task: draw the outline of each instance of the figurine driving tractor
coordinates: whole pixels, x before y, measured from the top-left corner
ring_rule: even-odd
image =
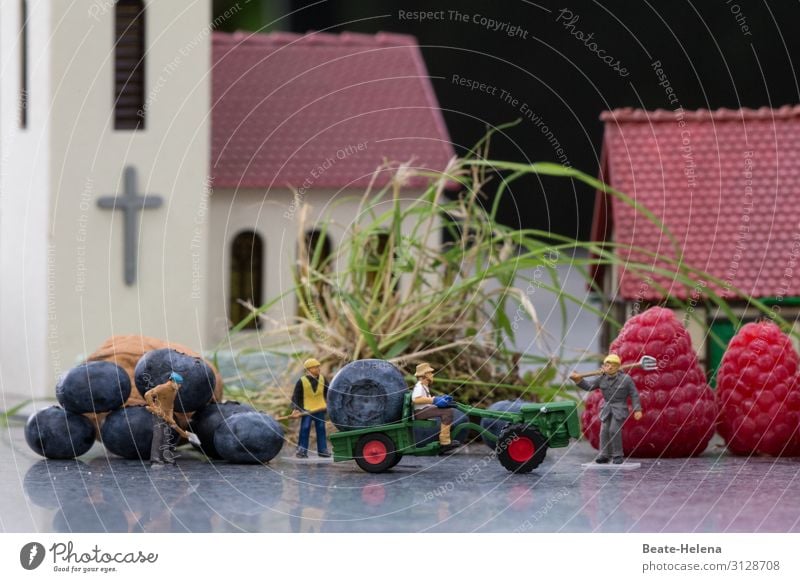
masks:
[[[414,375],[417,381],[412,390],[402,388],[405,381],[401,371],[388,362],[383,363],[385,385],[392,387],[392,399],[401,393],[394,390],[398,386],[403,392],[398,418],[371,425],[341,428],[331,436],[334,462],[354,461],[363,470],[374,474],[392,470],[404,456],[436,456],[453,452],[461,444],[454,439],[468,437],[472,430],[494,448],[497,461],[505,468],[515,473],[527,473],[539,466],[545,458],[548,448],[564,447],[581,434],[576,403],[572,401],[525,403],[516,411],[488,410],[456,402],[448,395],[432,396],[431,391],[434,369],[427,363],[418,363]],[[352,387],[354,377],[369,379],[376,366],[376,360],[352,361],[348,366],[354,366],[352,374],[345,374],[346,367],[339,371],[333,383],[348,375]],[[440,418],[438,441],[418,444],[414,429],[433,429]],[[500,427],[499,432],[480,425],[481,419],[488,419]],[[453,428],[455,410],[468,418]],[[338,394],[337,386],[333,386],[332,393]]]
[[[438,418],[442,421],[439,434],[440,454],[447,454],[460,446],[460,442],[451,438],[451,427],[453,423],[453,410],[450,406],[454,399],[449,395],[437,396],[433,397],[430,392],[430,388],[433,382],[434,369],[427,363],[422,363],[416,366],[415,376],[417,380],[412,393],[412,402],[414,406],[414,418],[418,420],[430,420]]]

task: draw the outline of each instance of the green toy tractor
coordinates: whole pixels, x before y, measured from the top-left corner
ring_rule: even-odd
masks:
[[[456,403],[451,405],[470,417],[487,418],[506,423],[497,437],[490,431],[471,421],[454,426],[452,435],[455,439],[473,429],[487,440],[495,443],[495,453],[502,466],[515,473],[527,473],[540,465],[545,458],[548,447],[563,447],[568,445],[571,438],[578,438],[580,431],[576,404],[572,402],[527,403],[517,412],[492,411]],[[335,462],[355,460],[358,466],[365,471],[375,474],[386,471],[398,464],[404,455],[425,456],[440,455],[440,444],[436,442],[416,447],[413,428],[433,427],[437,424],[435,420],[414,420],[410,391],[405,395],[402,417],[398,422],[354,430],[343,431],[330,435],[333,446],[333,457]]]

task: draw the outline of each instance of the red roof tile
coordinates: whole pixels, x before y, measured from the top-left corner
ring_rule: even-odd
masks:
[[[658,216],[673,234],[686,265],[709,273],[724,282],[716,288],[728,297],[734,296],[732,287],[757,297],[800,296],[800,129],[800,105],[778,109],[697,111],[648,111],[625,109],[602,113],[605,124],[602,178],[616,189],[627,194]],[[672,257],[679,256],[667,237],[646,217],[615,197],[610,204],[598,195],[593,236],[604,240],[606,225],[611,227],[614,241]],[[654,276],[652,285],[644,277],[620,267],[620,295],[623,299],[657,301],[666,294],[683,299],[689,298],[694,290],[668,276]],[[629,249],[618,251],[623,260],[668,268],[645,253]],[[655,286],[664,286],[665,294]]]
[[[212,46],[213,59],[212,82],[213,92],[211,169],[214,187],[361,187],[369,183],[375,169],[385,161],[411,163],[415,167],[442,172],[454,152],[417,43],[412,36],[383,33],[375,35],[310,33],[306,35],[287,33],[258,34],[214,32]],[[391,174],[384,171],[377,183],[385,184]],[[361,150],[351,150],[361,143],[365,144]]]

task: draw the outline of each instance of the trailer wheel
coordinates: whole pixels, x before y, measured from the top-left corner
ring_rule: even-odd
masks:
[[[540,465],[546,456],[547,448],[547,441],[536,428],[523,424],[511,424],[502,430],[497,441],[496,452],[499,460],[503,467],[514,473],[527,473]]]
[[[359,467],[365,471],[372,473],[378,473],[383,472],[394,466],[399,460],[399,454],[395,449],[395,445],[391,438],[382,433],[373,433],[362,436],[357,442],[355,448],[355,460]]]

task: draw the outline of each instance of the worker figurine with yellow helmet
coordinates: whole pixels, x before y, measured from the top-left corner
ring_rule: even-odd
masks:
[[[292,416],[296,418],[301,416],[301,420],[296,457],[301,458],[307,458],[312,422],[316,428],[317,448],[319,457],[330,457],[331,455],[327,448],[325,421],[327,406],[326,401],[328,388],[323,377],[320,372],[321,363],[312,357],[303,362],[306,373],[297,382],[293,391],[292,402],[294,409]]]
[[[452,397],[448,395],[433,397],[430,392],[430,388],[433,382],[434,369],[427,363],[420,363],[416,368],[415,375],[417,382],[413,389],[412,396],[412,402],[414,406],[414,419],[430,419],[441,418],[441,425],[439,435],[440,453],[445,454],[460,446],[459,442],[451,439],[451,426],[453,422],[453,410],[449,407],[452,402]]]
[[[634,419],[638,421],[642,416],[642,412],[639,394],[631,377],[620,370],[621,360],[617,354],[610,354],[604,359],[601,376],[589,380],[583,379],[581,375],[575,372],[570,375],[570,379],[582,389],[588,391],[596,389],[601,390],[605,401],[600,412],[601,427],[600,440],[600,455],[595,459],[596,463],[608,463],[610,459],[615,464],[621,464],[623,460],[622,426],[629,416],[627,400],[630,396],[634,413]]]

